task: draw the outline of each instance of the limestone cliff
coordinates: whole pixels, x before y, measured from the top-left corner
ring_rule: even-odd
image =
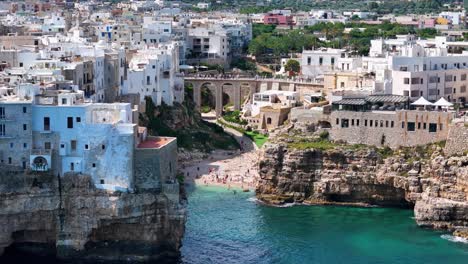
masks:
[[[179,198],[179,188],[177,183],[170,191],[168,186],[161,191],[145,191],[136,193],[112,192],[96,189],[89,177],[82,175],[68,175],[59,179],[49,174],[30,174],[3,171],[0,179],[0,253],[15,252],[55,256],[60,259],[76,259],[94,262],[98,260],[123,261],[127,262],[170,259],[178,257],[186,219],[185,200]]]
[[[260,200],[270,204],[296,203],[313,204],[376,205],[414,208],[415,218],[418,225],[451,230],[468,225],[468,156],[463,156],[446,158],[442,154],[442,149],[438,146],[429,146],[425,148],[403,149],[395,152],[363,146],[350,146],[335,144],[323,145],[326,143],[315,144],[317,148],[299,148],[286,139],[265,145],[259,165],[261,179],[256,190],[257,196]]]

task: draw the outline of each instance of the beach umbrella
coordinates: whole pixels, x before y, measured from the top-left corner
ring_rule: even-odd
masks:
[[[410,104],[413,105],[417,106],[421,106],[434,105],[431,102],[427,101],[424,97],[420,97],[419,99],[412,103]]]
[[[447,107],[453,106],[453,104],[449,102],[443,97],[441,97],[438,101],[433,104],[434,106]]]

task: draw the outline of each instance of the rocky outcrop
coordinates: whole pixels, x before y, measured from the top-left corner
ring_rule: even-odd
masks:
[[[256,190],[257,198],[266,203],[275,205],[287,203],[320,204],[336,204],[366,206],[392,206],[414,208],[415,218],[419,225],[428,227],[453,230],[458,227],[468,226],[468,156],[446,158],[442,156],[440,147],[434,146],[429,150],[415,150],[407,149],[389,154],[373,147],[336,145],[337,147],[325,150],[309,148],[303,149],[294,149],[284,142],[276,142],[265,146],[259,164],[260,168],[260,181]],[[418,151],[430,157],[418,159]]]
[[[163,192],[152,191],[135,193],[119,192],[109,192],[95,188],[90,178],[83,175],[68,175],[60,179],[46,174],[3,173],[0,178],[0,253],[18,251],[33,254],[49,254],[61,259],[78,259],[92,262],[105,260],[131,262],[177,258],[184,230],[186,215],[185,200],[175,201]]]

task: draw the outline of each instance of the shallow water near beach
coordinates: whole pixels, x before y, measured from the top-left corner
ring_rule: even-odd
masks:
[[[221,187],[211,187],[199,186],[189,191],[189,215],[182,250],[182,262],[193,264],[221,263],[225,264],[236,263],[359,263],[409,263],[413,264],[444,263],[468,263],[468,244],[456,239],[445,233],[420,228],[415,224],[412,210],[381,208],[361,208],[326,206],[298,206],[278,208],[256,204],[253,193],[234,192]]]

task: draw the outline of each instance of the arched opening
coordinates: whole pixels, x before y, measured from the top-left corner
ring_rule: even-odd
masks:
[[[221,86],[222,90],[222,102],[223,110],[226,111],[233,111],[234,109],[234,97],[235,99],[234,92],[234,86],[230,83],[226,83]]]
[[[206,83],[201,86],[200,92],[201,94],[201,107],[200,109],[201,113],[208,113],[215,109],[216,103],[215,94],[212,87],[213,87],[211,83]]]
[[[38,156],[33,159],[33,169],[35,170],[42,171],[46,171],[48,168],[48,164],[47,160],[43,157],[42,156]]]
[[[272,119],[269,117],[268,117],[266,123],[267,121],[268,126],[269,125],[272,123]]]
[[[319,121],[318,123],[318,127],[321,128],[331,128],[331,126],[330,122],[326,121]]]

